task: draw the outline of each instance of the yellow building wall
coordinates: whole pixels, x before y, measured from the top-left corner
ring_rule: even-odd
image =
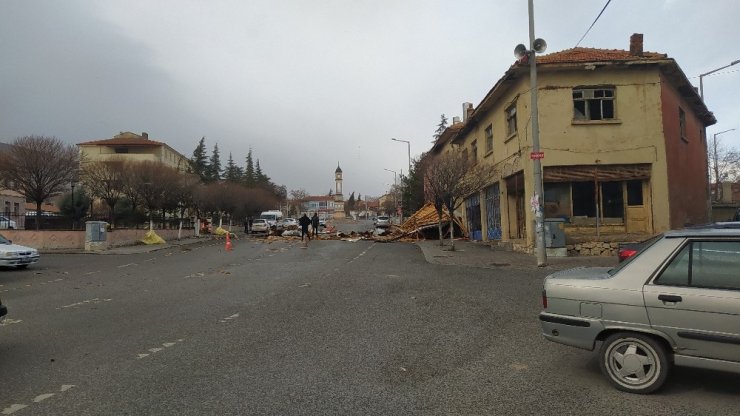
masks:
[[[603,70],[585,71],[581,69],[572,72],[542,71],[538,74],[538,94],[540,150],[544,152],[543,169],[547,166],[628,164],[645,163],[652,165],[649,198],[652,202],[652,218],[654,229],[663,230],[669,227],[668,184],[661,106],[660,80],[658,70]],[[525,180],[525,220],[528,244],[534,243],[534,214],[529,206],[529,200],[534,193],[534,164],[530,157],[532,142],[529,77],[525,75],[497,100],[490,110],[477,121],[464,136],[454,141],[472,153],[472,140],[477,140],[478,162],[496,170],[500,188],[502,234],[504,239],[513,234],[511,228],[515,226],[515,200],[507,199],[506,183],[503,179],[523,169]],[[601,85],[615,87],[615,120],[588,122],[573,121],[572,89],[578,86],[591,87]],[[515,100],[517,109],[517,133],[508,136],[505,111]],[[494,152],[485,153],[485,130],[489,125],[493,126]],[[486,229],[485,203],[481,202],[483,230]],[[481,201],[485,201],[485,193],[481,192]]]

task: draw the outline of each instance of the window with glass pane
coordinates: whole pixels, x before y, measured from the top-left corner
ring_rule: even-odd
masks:
[[[506,112],[507,131],[507,135],[511,135],[517,132],[516,106],[516,102],[506,109],[505,114]]]
[[[740,242],[736,241],[703,241],[691,243],[693,248],[691,263],[691,286],[722,289],[733,289],[740,290]]]
[[[486,153],[492,152],[493,148],[493,140],[492,125],[489,124],[485,131],[486,145]]]
[[[683,286],[687,286],[689,283],[689,273],[690,245],[686,245],[677,256],[673,258],[671,262],[656,281],[656,283],[660,285]]]

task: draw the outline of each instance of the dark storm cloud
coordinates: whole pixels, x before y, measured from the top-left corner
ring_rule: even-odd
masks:
[[[117,133],[110,126],[136,131],[164,124],[176,125],[180,120],[192,120],[192,115],[179,110],[177,88],[164,73],[151,65],[152,53],[145,45],[137,44],[94,16],[94,8],[72,1],[35,1],[13,0],[4,2],[0,16],[0,57],[0,125],[4,125],[1,140],[10,140],[18,136],[34,134],[51,135],[73,142],[98,138],[107,138]]]

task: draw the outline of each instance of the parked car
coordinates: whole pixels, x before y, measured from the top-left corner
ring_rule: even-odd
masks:
[[[270,225],[266,219],[254,219],[252,222],[251,232],[252,234],[257,233],[269,233],[270,229]]]
[[[15,244],[0,234],[0,266],[10,266],[20,268],[25,268],[34,263],[38,262],[40,257],[37,249]]]
[[[0,321],[1,323],[3,319],[4,320],[5,315],[7,315],[7,308],[4,304],[3,306],[1,299],[0,302]]]
[[[374,221],[374,225],[377,227],[390,227],[391,223],[390,218],[389,216],[378,216]]]
[[[557,272],[546,277],[542,296],[543,310],[539,316],[544,337],[551,341],[593,351],[599,342],[598,360],[602,372],[615,388],[632,393],[652,393],[663,385],[673,365],[727,371],[740,373],[740,244],[740,223],[719,223],[714,225],[668,232],[650,241],[647,246],[614,268],[579,268]]]
[[[299,226],[299,225],[298,221],[294,218],[284,218],[286,219],[282,220],[282,228],[284,229],[290,226]]]
[[[644,241],[635,243],[623,243],[619,245],[618,252],[618,258],[619,262],[625,261],[627,259],[637,254],[643,249],[651,244],[653,239],[658,237],[654,237]]]
[[[731,221],[740,222],[740,208],[738,208],[735,213]]]
[[[16,221],[13,220],[5,216],[0,216],[0,229],[16,229]]]

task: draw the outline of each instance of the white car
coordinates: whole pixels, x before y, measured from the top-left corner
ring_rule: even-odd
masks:
[[[283,229],[284,229],[290,226],[294,226],[298,227],[299,225],[298,221],[294,218],[284,218],[286,219],[282,220],[282,225]]]
[[[0,234],[0,266],[8,266],[20,268],[26,268],[27,266],[38,262],[40,257],[37,249],[15,244]]]
[[[0,229],[16,229],[16,221],[13,220],[5,216],[0,216]]]
[[[263,233],[268,234],[270,230],[270,226],[267,220],[263,219],[254,219],[252,223],[251,230],[251,234],[258,233]]]

